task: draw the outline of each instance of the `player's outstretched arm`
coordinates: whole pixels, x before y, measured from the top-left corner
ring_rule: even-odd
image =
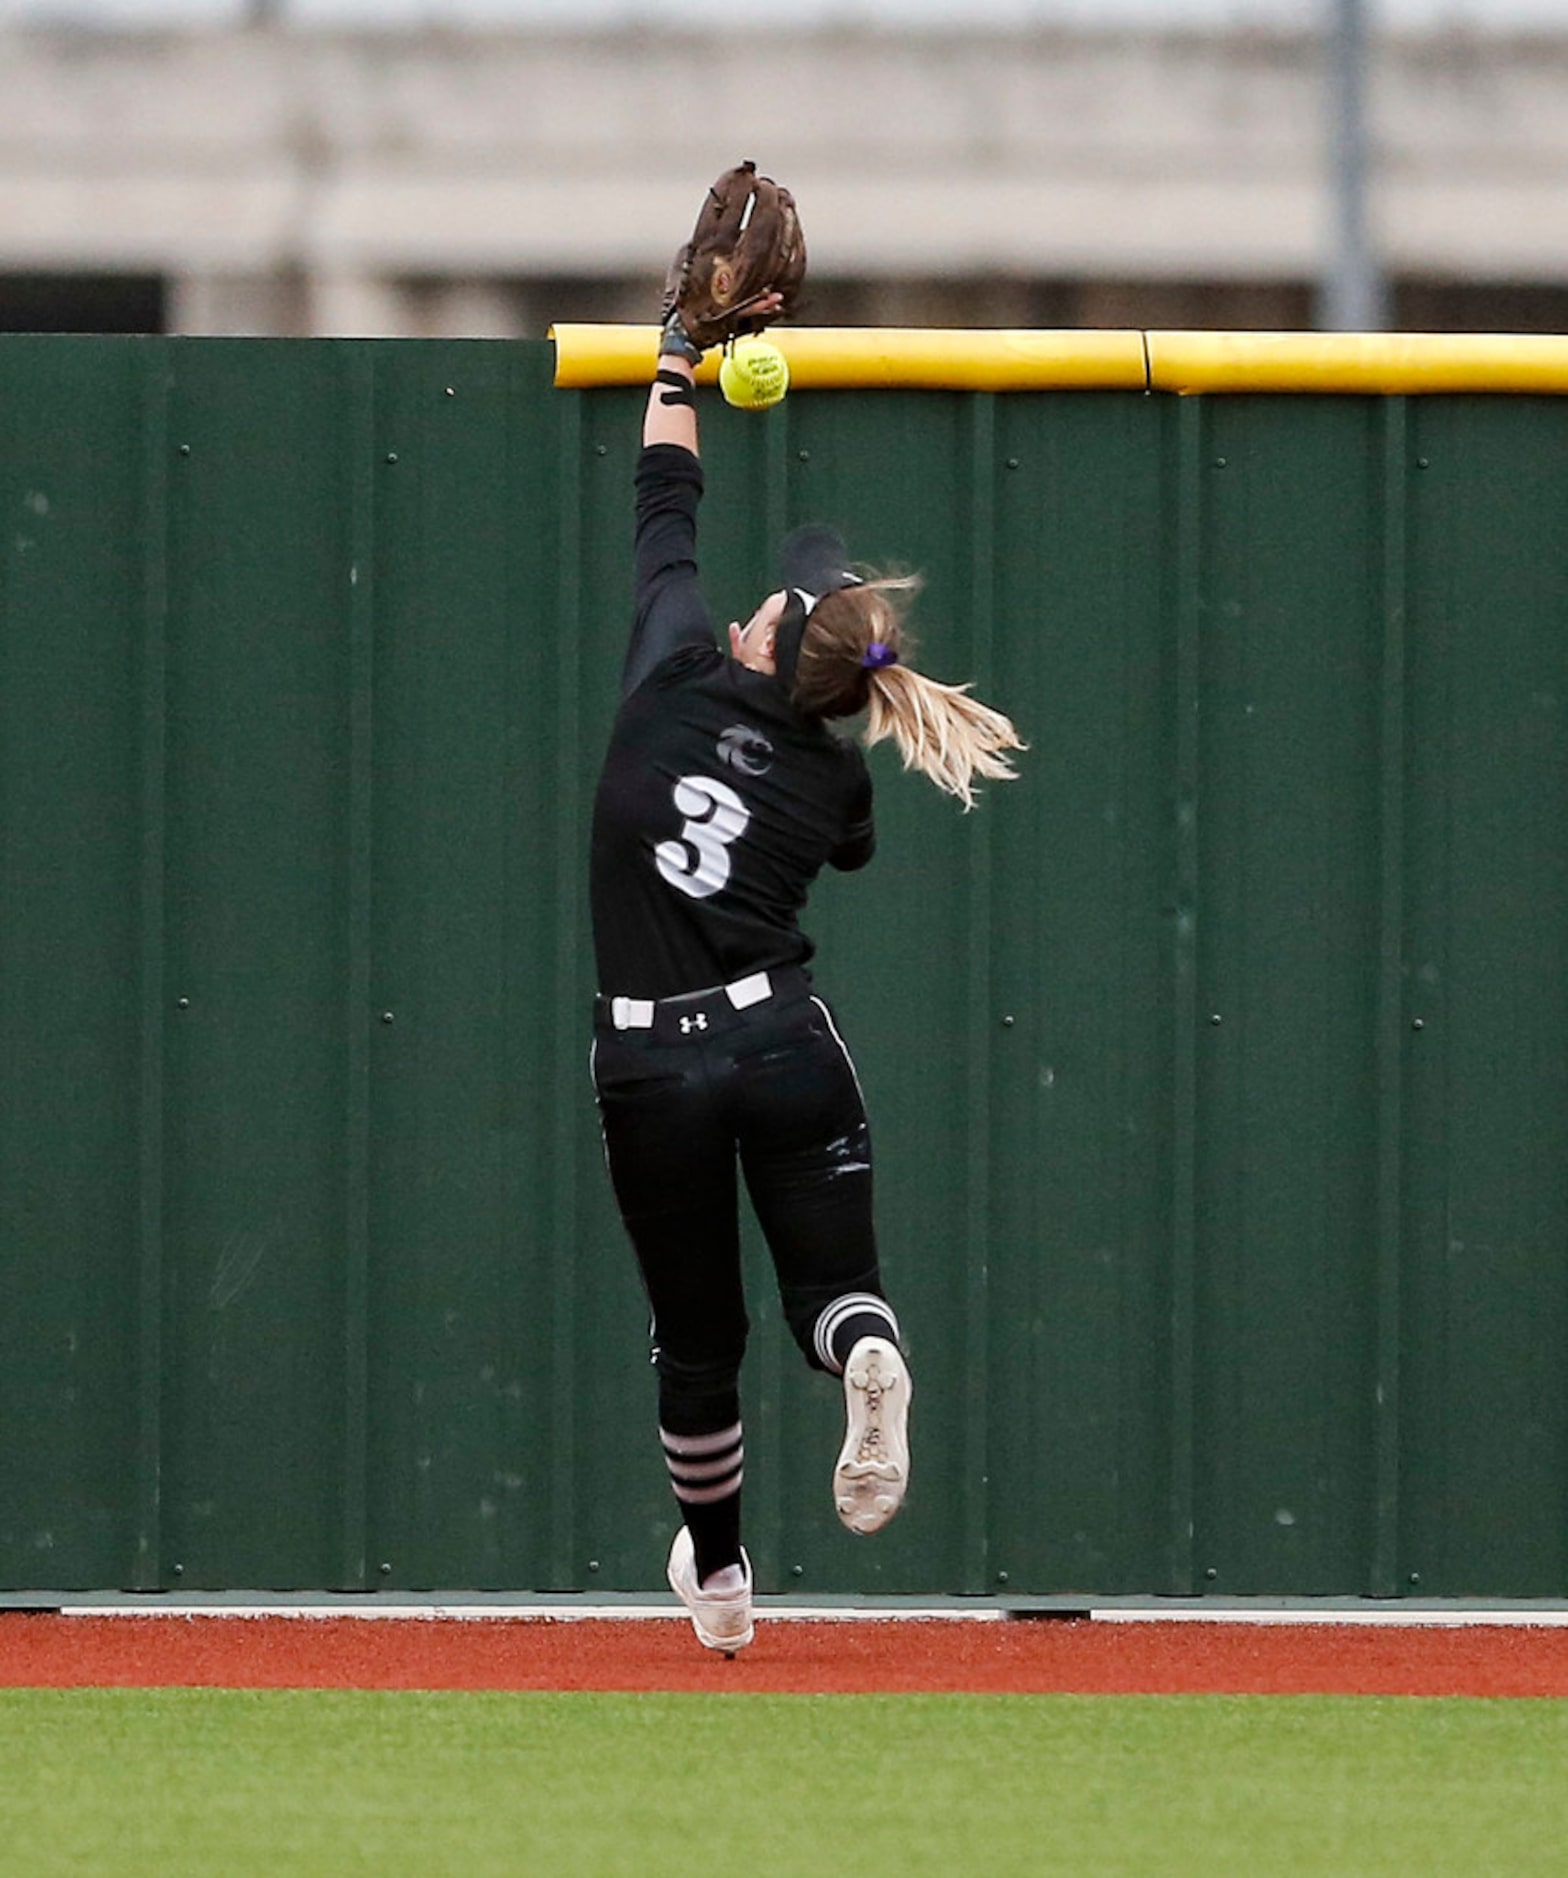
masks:
[[[694,386],[695,371],[703,352],[688,336],[677,309],[669,312],[661,334],[656,376],[645,409],[642,444],[673,443],[700,455]],[[782,308],[782,296],[775,292],[761,294],[755,302],[759,319],[772,318]]]
[[[698,428],[694,392],[694,363],[677,352],[660,352],[656,379],[651,386],[644,417],[642,439],[644,445],[667,443],[683,447],[695,455],[699,453]]]

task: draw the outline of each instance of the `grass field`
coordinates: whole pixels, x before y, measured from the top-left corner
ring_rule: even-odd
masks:
[[[741,1696],[85,1689],[0,1691],[0,1869],[9,1874],[545,1874],[658,1878],[702,1870],[762,1878],[959,1873],[1560,1873],[1568,1868],[1568,1702],[1341,1697]]]

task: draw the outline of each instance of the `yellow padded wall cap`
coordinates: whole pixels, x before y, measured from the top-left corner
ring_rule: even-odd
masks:
[[[795,389],[918,389],[955,391],[1148,390],[1182,393],[1282,393],[1386,395],[1434,393],[1568,394],[1568,336],[1459,334],[994,329],[776,328],[769,335],[784,353]],[[562,323],[549,329],[557,350],[555,384],[563,389],[648,384],[656,370],[658,330],[655,326]],[[699,368],[699,383],[716,383],[720,355],[715,351]]]
[[[1135,331],[999,329],[773,328],[768,335],[785,355],[793,389],[914,389],[991,391],[1070,389],[1146,389],[1147,375],[1143,336]],[[650,383],[657,365],[657,327],[557,323],[549,330],[556,347],[556,387],[577,389]],[[699,383],[716,383],[719,355],[711,352],[698,371]]]
[[[1271,392],[1383,395],[1434,393],[1560,393],[1568,391],[1568,337],[1467,334],[1152,331],[1147,334],[1151,389],[1180,393]]]

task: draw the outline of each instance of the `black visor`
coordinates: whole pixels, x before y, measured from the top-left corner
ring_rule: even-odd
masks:
[[[793,692],[802,637],[811,612],[824,595],[861,582],[848,566],[848,551],[840,534],[829,526],[811,525],[796,530],[785,542],[780,557],[780,583],[786,594],[786,606],[775,631],[774,656],[776,671],[787,691]]]

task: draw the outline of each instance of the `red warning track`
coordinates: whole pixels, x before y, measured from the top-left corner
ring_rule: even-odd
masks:
[[[753,1646],[732,1662],[702,1650],[683,1620],[597,1621],[196,1617],[78,1617],[0,1612],[0,1687],[199,1686],[253,1688],[453,1689],[747,1692],[1306,1693],[1568,1697],[1568,1630],[1529,1627],[1430,1629],[1395,1626],[1264,1626],[1215,1623],[1111,1624],[1082,1619],[996,1622],[764,1622]]]

